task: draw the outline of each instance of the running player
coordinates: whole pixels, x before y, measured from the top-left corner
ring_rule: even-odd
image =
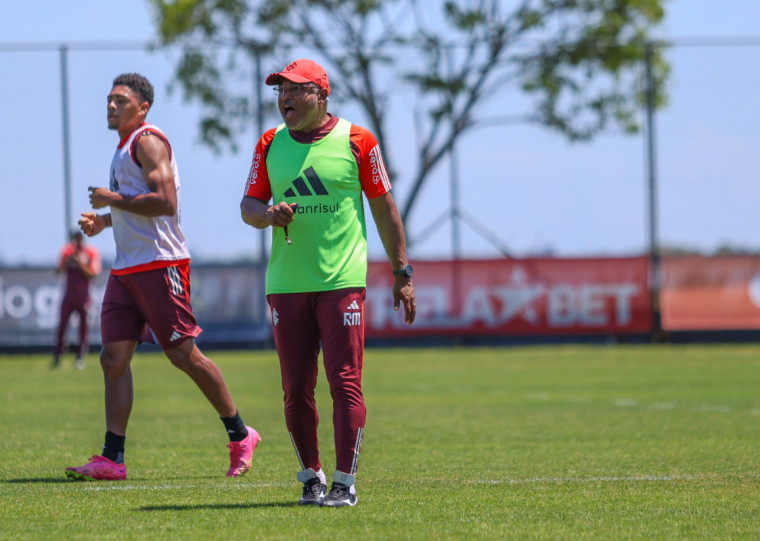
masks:
[[[93,456],[87,465],[65,469],[67,476],[76,479],[126,479],[124,456],[125,435],[133,401],[131,362],[138,343],[153,336],[173,364],[190,376],[218,413],[229,435],[230,463],[227,477],[241,476],[250,468],[253,451],[260,440],[258,433],[242,421],[219,368],[199,350],[194,339],[202,332],[194,318],[190,302],[190,258],[180,226],[180,182],[173,149],[160,129],[144,121],[153,101],[154,91],[150,82],[139,74],[124,74],[115,79],[107,101],[108,128],[118,132],[120,140],[111,165],[110,188],[90,188],[90,203],[95,210],[110,207],[110,213],[84,212],[79,224],[87,236],[97,235],[107,227],[112,227],[117,251],[104,296],[101,317],[102,349],[100,357],[105,382],[106,432],[103,454]]]

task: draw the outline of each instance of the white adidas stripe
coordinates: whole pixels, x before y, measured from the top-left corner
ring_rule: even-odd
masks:
[[[371,159],[375,162],[377,174],[382,184],[388,192],[391,188],[390,181],[382,156],[380,149],[379,144],[373,147],[369,153]]]
[[[300,454],[296,445],[295,441],[291,432],[289,432],[290,438],[295,451],[297,456],[297,458],[301,467],[301,471],[306,469],[303,462]]]
[[[184,293],[184,289],[181,277],[177,268],[178,267],[168,267],[167,272],[172,288],[172,293],[175,295],[181,295]]]
[[[357,436],[356,440],[355,445],[354,455],[350,471],[350,475],[355,475],[357,471],[358,464],[358,460],[360,452],[361,443],[363,438],[363,428],[359,428],[357,432]]]

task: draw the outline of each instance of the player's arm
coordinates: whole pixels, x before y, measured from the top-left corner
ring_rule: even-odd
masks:
[[[368,199],[369,206],[384,248],[394,270],[400,269],[408,263],[406,251],[405,235],[401,218],[394,200],[390,192]],[[416,317],[416,297],[411,277],[401,276],[396,276],[393,288],[394,310],[398,310],[403,304],[405,315],[405,322],[411,325]]]
[[[68,248],[64,247],[59,254],[58,263],[55,270],[56,274],[59,274],[63,272],[66,266],[67,260],[68,260],[67,249]]]
[[[269,146],[276,133],[276,129],[270,129],[260,138],[254,150],[250,172],[246,184],[245,192],[240,204],[241,218],[247,224],[259,229],[264,229],[270,226],[277,227],[284,227],[292,222],[295,214],[293,207],[285,202],[270,205],[269,202],[272,198],[271,190],[266,162],[266,157]]]
[[[352,125],[350,135],[351,147],[359,169],[359,177],[364,194],[365,194],[382,243],[393,269],[398,270],[408,264],[403,224],[393,197],[390,192],[391,186],[379,146],[374,135],[363,127]],[[416,317],[416,297],[411,277],[395,276],[393,290],[394,310],[398,310],[403,303],[405,322],[411,325]]]
[[[74,260],[82,272],[88,279],[92,279],[93,277],[97,275],[90,259],[90,255],[83,250],[78,254],[74,258]]]
[[[242,219],[247,224],[259,229],[264,229],[270,226],[279,227],[284,227],[292,222],[295,214],[294,210],[287,202],[281,202],[275,205],[271,205],[266,201],[246,195],[243,198],[240,205]]]
[[[151,192],[132,196],[120,194],[107,189],[90,187],[90,201],[94,209],[102,208],[108,206],[145,216],[173,216],[177,210],[177,194],[167,145],[159,137],[147,134],[138,140],[136,147],[136,156],[142,168],[144,178]]]

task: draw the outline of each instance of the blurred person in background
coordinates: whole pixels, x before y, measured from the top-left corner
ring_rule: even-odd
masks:
[[[106,286],[101,313],[102,348],[100,358],[105,384],[106,435],[102,455],[94,455],[85,466],[66,468],[65,473],[71,479],[122,480],[127,478],[124,456],[125,435],[133,403],[131,361],[139,342],[156,340],[172,363],[191,378],[219,414],[229,437],[230,466],[226,476],[235,477],[245,474],[251,466],[253,452],[260,439],[259,434],[241,419],[219,367],[201,352],[194,340],[202,332],[194,317],[190,302],[190,257],[180,225],[180,180],[173,150],[162,130],[144,121],[154,99],[153,85],[144,77],[135,73],[117,76],[107,98],[107,120],[109,129],[116,130],[120,140],[111,164],[109,188],[90,187],[90,203],[94,209],[111,208],[109,213],[83,212],[79,224],[87,236],[97,235],[107,227],[112,227],[116,248],[116,257]]]
[[[272,248],[266,276],[266,292],[272,320],[274,339],[280,363],[284,395],[286,424],[301,467],[295,478],[304,485],[299,504],[332,507],[354,506],[357,502],[355,479],[366,417],[362,386],[364,343],[364,302],[366,293],[367,243],[362,192],[366,197],[395,279],[392,292],[396,311],[402,304],[407,324],[413,324],[416,312],[415,294],[406,253],[405,234],[376,138],[368,130],[326,112],[330,87],[326,71],[312,60],[302,59],[267,77],[265,83],[274,87],[283,124],[264,133],[256,146],[241,206],[242,221],[259,229],[272,227]],[[319,457],[317,429],[319,423],[315,397],[320,347],[333,402],[333,422],[336,457],[336,468],[329,493]]]
[[[79,315],[79,344],[77,350],[75,365],[77,369],[83,370],[85,366],[84,358],[88,351],[89,344],[88,309],[90,305],[90,293],[89,288],[91,280],[101,272],[102,268],[100,254],[94,246],[86,245],[82,233],[75,230],[70,234],[70,241],[61,249],[56,270],[57,275],[65,272],[65,289],[61,304],[60,318],[53,357],[52,367],[57,369],[60,365],[60,358],[64,351],[65,345],[65,336],[71,314],[75,312]]]

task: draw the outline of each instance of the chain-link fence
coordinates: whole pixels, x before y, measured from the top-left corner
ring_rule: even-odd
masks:
[[[153,80],[158,96],[148,119],[165,129],[176,151],[182,182],[182,220],[191,250],[197,261],[224,261],[259,258],[264,238],[241,222],[238,207],[257,135],[257,118],[251,118],[251,132],[241,135],[239,154],[216,155],[198,143],[199,107],[183,102],[180,92],[167,92],[179,53],[175,50],[147,51],[144,43],[126,42],[4,45],[0,49],[0,69],[7,74],[0,83],[4,121],[0,144],[3,211],[0,215],[0,264],[50,264],[80,212],[88,209],[87,186],[104,186],[117,136],[105,129],[105,97],[115,74],[137,70]],[[558,135],[535,125],[495,125],[468,134],[456,145],[458,189],[452,203],[450,161],[440,167],[419,198],[419,204],[407,225],[412,258],[448,258],[452,252],[452,229],[458,227],[464,257],[494,257],[505,251],[511,255],[606,255],[647,253],[650,240],[647,147],[644,135],[627,136],[610,129],[589,143],[569,143]],[[755,211],[760,189],[756,150],[760,145],[756,94],[760,81],[760,38],[722,40],[695,39],[672,42],[666,55],[672,66],[668,106],[655,114],[654,169],[656,176],[656,240],[666,250],[690,250],[711,254],[721,250],[760,251],[760,214]],[[391,106],[391,142],[383,151],[403,166],[415,160],[410,91],[399,81],[399,92]],[[525,112],[529,102],[516,89],[507,88],[480,115],[497,117]],[[333,113],[366,125],[358,112],[337,100],[331,105]],[[253,78],[253,67],[241,68],[239,85],[252,89],[264,83]],[[107,234],[92,240],[107,260],[113,253],[113,240]],[[402,170],[393,188],[397,200],[403,201],[409,187]],[[370,254],[380,260],[385,255],[371,225]],[[279,121],[273,116],[263,123],[269,128]]]

